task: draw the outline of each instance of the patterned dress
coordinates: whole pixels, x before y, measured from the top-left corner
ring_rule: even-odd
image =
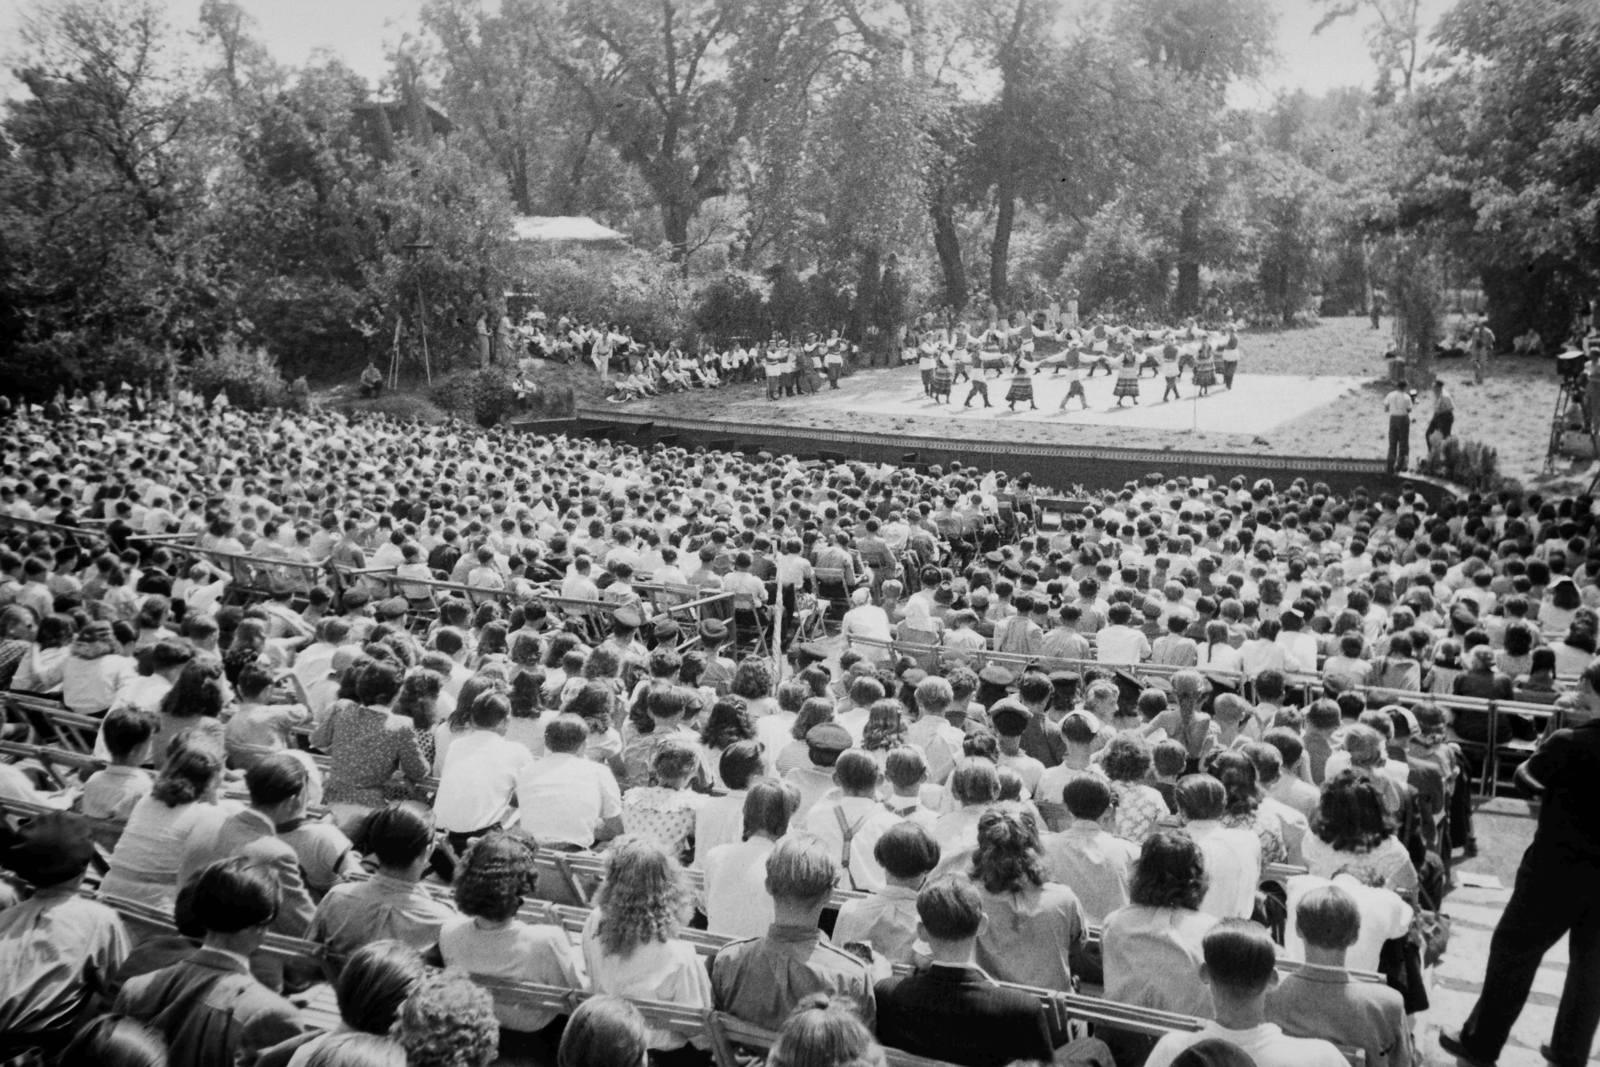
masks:
[[[1015,366],[1012,380],[1005,399],[1010,404],[1025,401],[1032,403],[1034,399],[1034,393],[1032,381],[1032,370],[1027,361],[1019,359]]]
[[[1214,355],[1209,346],[1203,346],[1197,357],[1193,372],[1193,383],[1196,387],[1207,388],[1216,384],[1215,360]]]
[[[1114,396],[1136,398],[1140,395],[1138,359],[1135,353],[1130,349],[1124,353],[1119,364],[1114,392]]]

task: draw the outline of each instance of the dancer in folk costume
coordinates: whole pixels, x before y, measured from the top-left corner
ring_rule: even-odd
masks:
[[[1161,373],[1165,383],[1162,402],[1166,401],[1169,397],[1174,400],[1181,400],[1178,386],[1181,376],[1180,351],[1175,338],[1169,330],[1161,351]]]
[[[1131,346],[1124,348],[1116,373],[1117,380],[1112,394],[1117,397],[1117,406],[1122,408],[1124,399],[1131,397],[1137,406],[1140,392],[1139,378],[1140,372],[1137,352]]]
[[[1241,354],[1240,342],[1235,328],[1229,326],[1227,339],[1221,347],[1221,366],[1223,381],[1226,388],[1231,391]]]
[[[780,334],[775,333],[774,338],[782,359],[782,367],[781,382],[785,396],[795,396],[795,383],[797,366],[796,355],[796,350],[798,346],[791,343]]]
[[[800,394],[809,393],[814,395],[820,388],[820,377],[817,367],[817,355],[819,347],[817,335],[813,332],[807,335],[804,345],[795,345],[796,372],[795,377],[796,392]]]
[[[1038,410],[1034,398],[1032,378],[1037,372],[1037,367],[1029,357],[1030,353],[1024,351],[1019,354],[1014,363],[1012,381],[1005,398],[1011,411],[1015,411],[1017,402],[1024,400],[1028,402],[1031,410]]]
[[[941,346],[936,353],[930,395],[936,400],[942,395],[946,403],[950,403],[954,379],[953,360],[952,353]]]
[[[1109,376],[1113,373],[1108,359],[1100,355],[1104,353],[1108,356],[1114,352],[1116,340],[1115,335],[1103,321],[1097,321],[1089,332],[1085,361],[1089,363],[1085,377],[1093,377],[1096,367],[1103,367]]]
[[[828,341],[823,359],[823,364],[832,390],[838,390],[838,381],[843,369],[845,342],[836,327]]]
[[[1208,396],[1208,390],[1216,384],[1215,361],[1214,354],[1209,337],[1201,340],[1192,377],[1193,383],[1199,390],[1201,396]]]
[[[785,357],[776,338],[764,348],[757,346],[766,379],[768,401],[777,400],[782,393],[785,364]]]
[[[972,380],[971,370],[979,345],[977,338],[973,337],[963,328],[961,333],[954,339],[952,357],[953,377],[955,381]]]
[[[933,376],[937,361],[937,355],[931,342],[924,341],[917,349],[917,364],[925,396],[933,396]]]
[[[1083,372],[1080,359],[1081,347],[1077,342],[1072,342],[1066,350],[1064,362],[1069,380],[1068,389],[1057,410],[1065,410],[1074,395],[1080,400],[1082,409],[1087,410],[1088,406],[1086,392],[1083,383]]]

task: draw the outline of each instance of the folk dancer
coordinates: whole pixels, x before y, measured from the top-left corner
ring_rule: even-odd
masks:
[[[1017,402],[1024,400],[1028,402],[1031,410],[1038,410],[1035,402],[1032,378],[1037,372],[1036,366],[1029,357],[1031,353],[1026,350],[1019,353],[1014,363],[1012,381],[1005,398],[1011,411],[1015,411]]]
[[[917,347],[917,364],[925,396],[934,397],[933,386],[933,376],[937,361],[937,355],[930,341],[924,341]]]
[[[1182,400],[1178,387],[1181,376],[1180,350],[1170,330],[1161,350],[1161,373],[1165,383],[1162,402],[1166,401],[1169,396],[1174,400]]]
[[[953,355],[947,348],[941,346],[935,350],[935,365],[933,370],[930,395],[937,401],[942,394],[946,404],[950,403],[954,380]]]
[[[1117,407],[1122,408],[1124,398],[1131,397],[1137,406],[1140,392],[1139,377],[1139,361],[1135,349],[1130,346],[1123,349],[1116,375],[1117,380],[1112,394],[1117,397]]]
[[[842,371],[844,360],[843,350],[845,343],[836,327],[832,333],[827,344],[823,360],[824,368],[830,384],[830,389],[837,391],[839,378]]]
[[[785,356],[775,339],[762,352],[761,356],[766,378],[768,400],[773,401],[778,399],[782,392],[785,363]]]
[[[802,395],[808,392],[814,395],[820,388],[820,377],[817,370],[816,357],[819,347],[816,333],[809,333],[804,344],[793,347],[796,366],[795,375],[795,383],[796,393]]]
[[[1221,348],[1221,367],[1224,384],[1227,390],[1231,391],[1235,375],[1241,355],[1241,348],[1236,329],[1230,326],[1227,339]]]
[[[1206,338],[1201,340],[1192,377],[1193,383],[1198,389],[1201,396],[1208,396],[1208,390],[1216,384],[1215,359],[1210,339]]]
[[[1075,341],[1066,348],[1065,361],[1069,383],[1068,389],[1057,410],[1064,411],[1071,399],[1075,396],[1079,398],[1083,411],[1088,409],[1086,393],[1083,383],[1083,373],[1080,359],[1081,345]]]

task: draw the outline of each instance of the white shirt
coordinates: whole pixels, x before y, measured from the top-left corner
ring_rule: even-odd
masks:
[[[713,995],[708,970],[690,943],[676,939],[636,946],[626,957],[606,953],[597,932],[602,913],[598,908],[591,912],[582,933],[582,952],[593,991],[633,999],[658,1000],[697,1010],[707,1010],[713,1007]],[[683,1047],[689,1039],[673,1031],[651,1029],[648,1040],[649,1048],[670,1050]]]
[[[542,844],[559,843],[588,848],[594,844],[596,829],[604,820],[621,816],[621,790],[610,768],[573,753],[548,753],[523,767],[515,780],[522,829]]]
[[[454,737],[443,760],[443,769],[434,807],[439,828],[448,832],[467,833],[499,824],[508,812],[510,799],[522,775],[535,761],[525,746],[511,742],[491,730],[475,729]]]
[[[817,804],[807,815],[805,829],[827,845],[839,866],[839,887],[867,892],[880,892],[886,885],[885,873],[873,854],[874,847],[883,833],[901,820],[872,797],[841,797],[836,800]],[[841,815],[844,824],[854,828],[850,843],[848,871],[844,870],[844,827],[841,823]]]
[[[723,796],[714,796],[697,810],[695,822],[695,854],[692,866],[697,869],[704,869],[704,860],[711,850],[721,845],[738,843],[743,837],[743,810],[748,790],[733,790]]]
[[[704,854],[704,899],[708,932],[738,938],[760,937],[765,935],[775,916],[773,901],[765,886],[767,860],[776,843],[761,835],[747,840],[716,846]],[[701,851],[697,840],[697,854]]]
[[[1325,1040],[1286,1037],[1277,1024],[1264,1023],[1249,1030],[1239,1031],[1224,1028],[1214,1021],[1207,1021],[1200,1030],[1193,1032],[1172,1032],[1162,1037],[1146,1061],[1146,1067],[1168,1067],[1184,1050],[1206,1038],[1218,1038],[1240,1048],[1248,1054],[1255,1067],[1347,1067],[1347,1062],[1336,1046]]]
[[[1103,663],[1139,663],[1150,655],[1150,643],[1141,631],[1127,626],[1112,625],[1101,630],[1097,636],[1096,661]]]
[[[1209,882],[1207,893],[1198,910],[1220,918],[1249,918],[1253,910],[1262,864],[1260,840],[1251,830],[1223,828],[1216,820],[1192,820],[1184,828],[1201,849]]]
[[[1336,886],[1353,897],[1360,914],[1360,930],[1356,943],[1347,950],[1346,967],[1351,970],[1374,971],[1379,970],[1379,955],[1384,941],[1404,935],[1410,928],[1413,910],[1396,892],[1385,888],[1367,886],[1346,872],[1329,879],[1309,874],[1289,878],[1287,885],[1288,918],[1285,933],[1284,959],[1305,961],[1305,942],[1297,930],[1296,907],[1305,896],[1316,889]]]

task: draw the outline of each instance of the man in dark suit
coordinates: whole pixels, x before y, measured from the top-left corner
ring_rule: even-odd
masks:
[[[1018,1060],[1052,1062],[1054,1052],[1042,1003],[1030,994],[997,984],[975,962],[976,940],[987,921],[979,891],[964,875],[949,875],[923,888],[918,896],[919,935],[931,947],[932,965],[924,972],[888,978],[876,986],[878,1036],[885,1045],[967,1067],[1000,1067]]]

